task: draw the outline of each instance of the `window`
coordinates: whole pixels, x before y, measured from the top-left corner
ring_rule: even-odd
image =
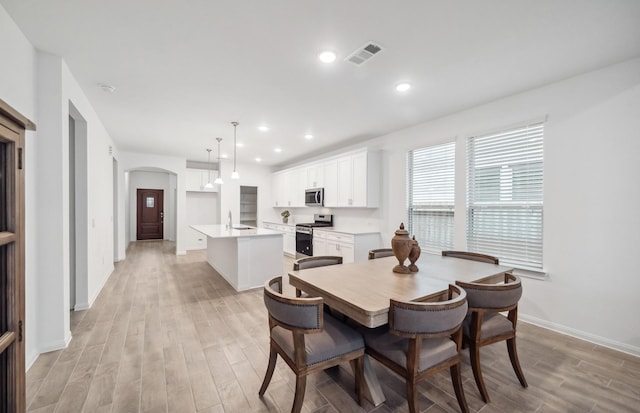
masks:
[[[467,203],[467,250],[492,255],[499,257],[500,261],[522,269],[542,270],[543,178],[543,146],[544,124],[540,122],[495,133],[477,136],[469,138],[467,149],[468,172]]]
[[[409,195],[408,210],[409,222],[408,228],[410,233],[415,235],[423,250],[437,252],[452,248],[453,242],[454,224],[455,142],[409,151]]]

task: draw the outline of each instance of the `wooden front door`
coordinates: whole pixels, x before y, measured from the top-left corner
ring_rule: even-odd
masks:
[[[24,277],[25,256],[24,251],[24,140],[25,126],[34,131],[35,126],[0,100],[0,412],[22,412],[26,411],[25,400],[25,372],[24,305],[25,284]]]
[[[137,189],[137,240],[163,239],[163,218],[164,214],[163,207],[163,190],[153,189]]]

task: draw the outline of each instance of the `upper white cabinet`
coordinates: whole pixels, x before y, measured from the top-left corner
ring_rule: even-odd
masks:
[[[310,165],[306,167],[306,182],[305,189],[316,188],[321,188],[325,186],[324,165],[323,163],[316,163]]]
[[[211,174],[211,183],[217,175],[217,171],[213,171],[198,169],[186,168],[186,191],[199,192],[218,192],[218,185],[213,184],[213,188],[205,188],[205,186],[209,181],[209,174]]]
[[[305,206],[304,199],[304,191],[306,187],[306,168],[297,168],[274,173],[272,176],[273,194],[273,206],[278,207],[300,207]]]
[[[380,194],[380,153],[363,151],[340,157],[331,162],[330,167],[325,167],[325,207],[378,207]],[[327,188],[332,186],[336,189],[331,189],[331,194],[327,198]]]
[[[376,152],[363,150],[324,160],[310,164],[274,173],[272,177],[274,197],[273,206],[278,207],[304,207],[304,190],[310,188],[324,188],[324,207],[364,207],[375,208],[379,206],[381,176],[380,167],[380,153]]]

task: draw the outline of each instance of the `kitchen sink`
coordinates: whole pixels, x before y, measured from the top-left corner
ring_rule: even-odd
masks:
[[[232,226],[232,229],[241,230],[245,230],[254,229],[254,227],[248,226],[244,226],[240,225],[242,226]]]

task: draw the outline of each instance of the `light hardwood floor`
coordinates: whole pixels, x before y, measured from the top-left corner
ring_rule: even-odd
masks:
[[[258,392],[268,361],[268,327],[261,289],[237,294],[206,262],[203,252],[191,252],[184,256],[174,256],[174,244],[167,242],[139,242],[131,245],[125,261],[119,263],[91,309],[71,313],[73,339],[67,349],[41,354],[27,374],[27,403],[30,412],[204,412],[209,413],[290,412],[296,382],[293,373],[280,359],[265,398],[258,398]],[[485,379],[492,401],[489,405],[482,402],[474,382],[466,349],[462,368],[465,393],[471,412],[640,412],[640,359],[520,322],[518,340],[519,356],[530,388],[523,390],[512,370],[504,342],[482,348],[481,357]],[[352,377],[348,368],[337,368],[309,377],[303,412],[408,412],[404,382],[373,360],[374,368],[381,381],[387,402],[376,408],[367,403],[362,409],[355,401]],[[448,372],[420,384],[419,406],[425,412],[459,412]],[[284,258],[283,273],[291,267],[292,259]]]

